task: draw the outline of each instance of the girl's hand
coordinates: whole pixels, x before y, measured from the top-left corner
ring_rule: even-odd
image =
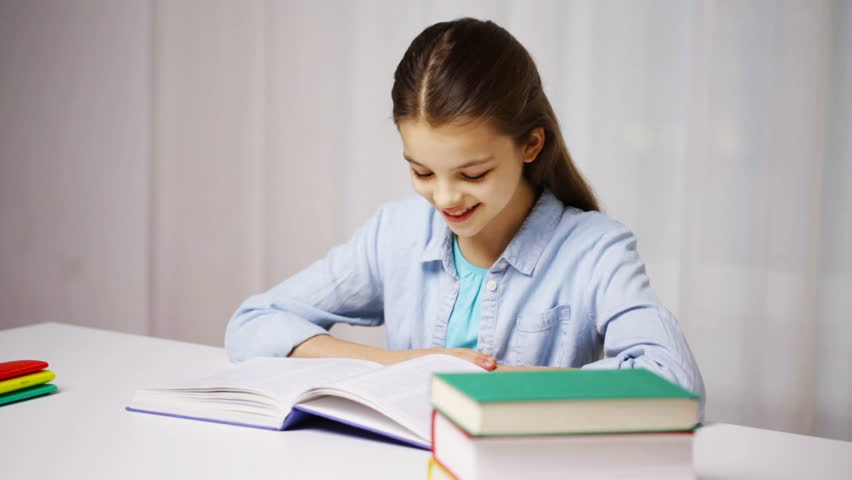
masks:
[[[327,334],[322,334],[310,338],[293,349],[289,356],[305,358],[351,358],[368,360],[388,365],[431,354],[445,354],[454,356],[468,361],[487,370],[494,370],[497,366],[495,358],[469,349],[461,348],[438,348],[407,350],[388,350],[339,339]]]
[[[509,371],[518,371],[541,370],[550,370],[554,369],[569,370],[579,370],[576,368],[560,368],[556,367],[536,366],[522,366],[502,365],[498,365],[495,370],[500,372]]]
[[[395,363],[426,355],[435,354],[442,354],[454,356],[470,362],[478,366],[487,370],[493,370],[497,367],[496,358],[470,349],[462,348],[430,348],[428,349],[402,350],[389,352],[392,356],[387,363]]]

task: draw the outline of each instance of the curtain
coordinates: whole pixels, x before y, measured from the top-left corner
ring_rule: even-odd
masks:
[[[852,336],[852,255],[850,123],[850,75],[852,10],[848,2],[766,1],[660,1],[280,2],[167,2],[155,4],[155,152],[157,205],[154,321],[157,334],[190,338],[205,330],[218,340],[223,322],[242,298],[288,277],[343,241],[382,203],[411,193],[398,136],[392,123],[390,95],[394,68],[413,37],[431,23],[467,16],[493,20],[514,34],[534,57],[574,158],[599,195],[607,213],[634,229],[656,293],[676,313],[706,378],[707,419],[852,440],[852,375],[846,373]],[[382,346],[383,331],[340,327],[336,332],[345,337]]]

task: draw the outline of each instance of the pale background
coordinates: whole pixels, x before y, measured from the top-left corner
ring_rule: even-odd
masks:
[[[849,134],[852,117],[852,5],[847,1],[303,1],[0,0],[0,328],[56,321],[221,345],[225,323],[241,300],[286,278],[346,238],[382,203],[411,193],[398,136],[390,119],[393,70],[412,38],[429,24],[462,16],[492,19],[512,32],[534,56],[576,162],[589,178],[609,213],[635,230],[656,291],[678,317],[702,369],[708,390],[707,419],[852,440],[852,142]],[[382,345],[382,329],[337,330],[349,338]]]

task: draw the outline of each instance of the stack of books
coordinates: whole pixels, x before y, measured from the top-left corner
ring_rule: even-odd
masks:
[[[432,456],[428,468],[428,478],[461,480],[534,478],[539,479],[581,478],[585,479],[628,478],[683,479],[694,478],[692,455],[693,439],[700,407],[698,396],[647,370],[543,370],[511,372],[435,374],[431,382],[432,421]]]
[[[48,362],[33,360],[17,360],[19,361],[0,362],[0,406],[52,393],[57,390],[57,386],[49,383],[56,377],[55,372],[47,370]]]

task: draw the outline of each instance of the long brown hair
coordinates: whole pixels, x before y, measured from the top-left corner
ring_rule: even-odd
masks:
[[[499,133],[511,137],[517,146],[524,145],[535,128],[542,127],[545,133],[545,142],[535,161],[524,165],[524,174],[535,190],[549,189],[566,205],[586,211],[600,211],[598,201],[588,184],[573,163],[564,141],[556,116],[543,90],[536,65],[527,51],[508,31],[490,21],[482,21],[471,18],[461,18],[453,21],[437,23],[427,28],[412,41],[396,69],[392,91],[393,119],[396,124],[405,119],[422,120],[433,126],[465,123],[486,119]]]

